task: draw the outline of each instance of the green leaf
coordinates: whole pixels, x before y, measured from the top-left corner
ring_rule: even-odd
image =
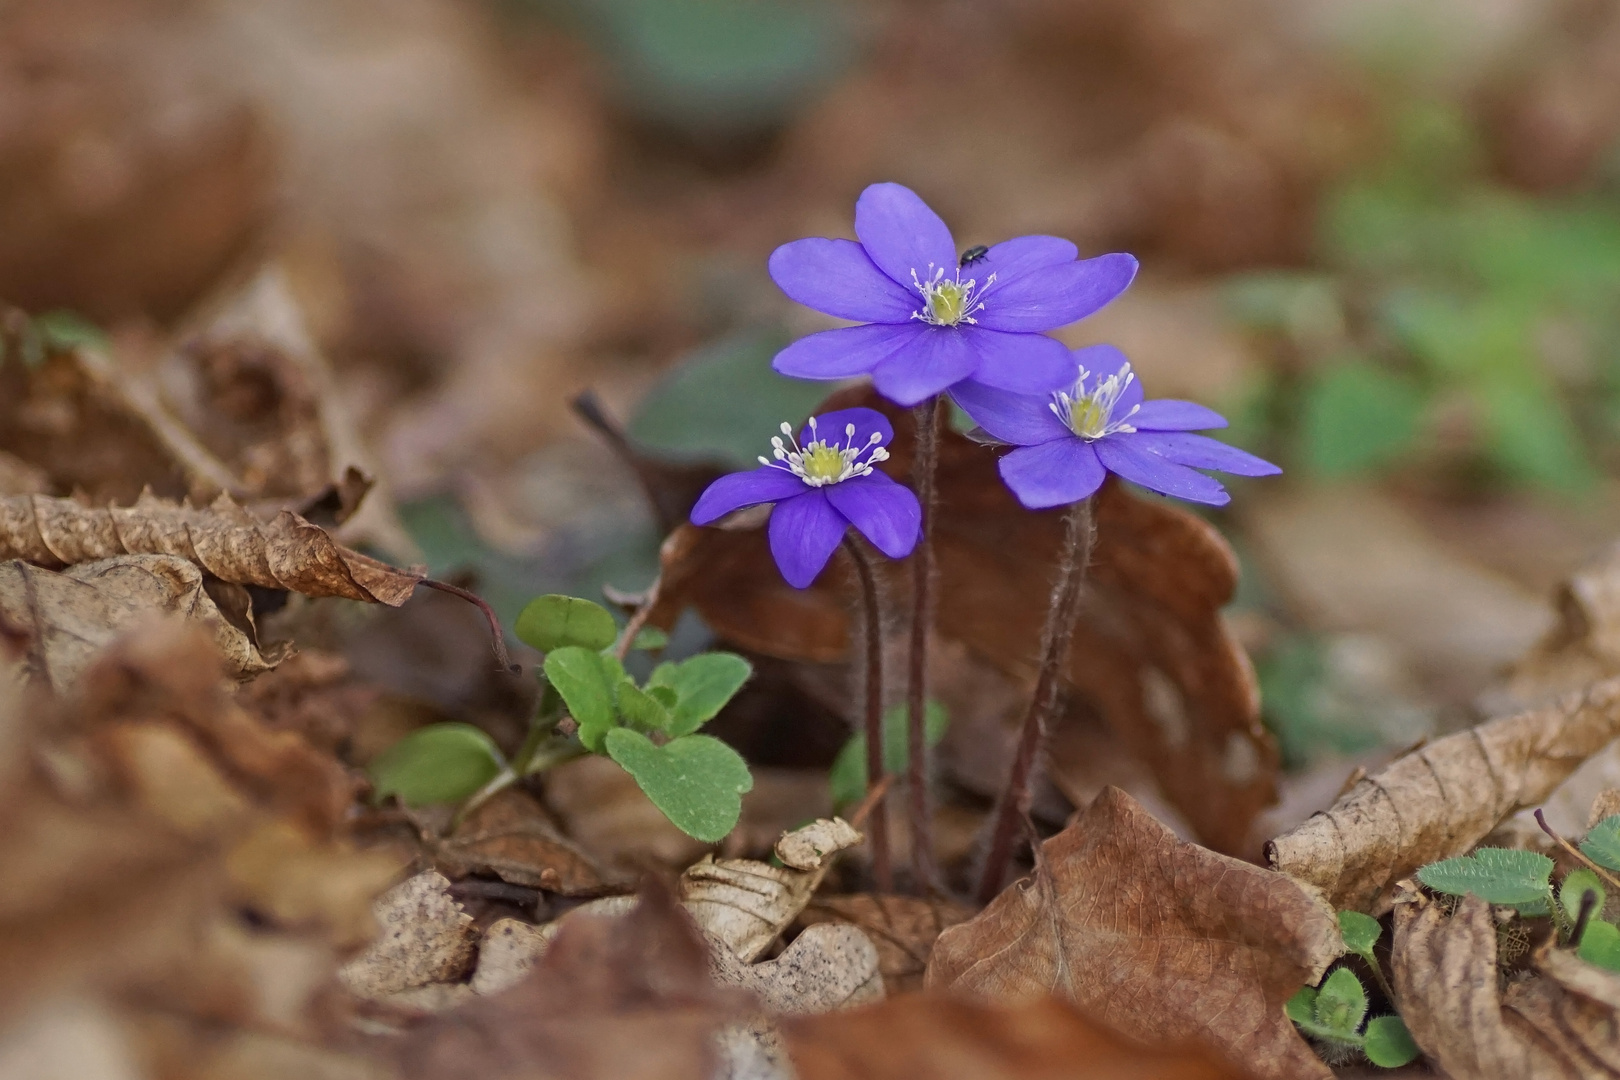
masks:
[[[836,757],[829,774],[829,784],[834,806],[844,806],[857,802],[865,795],[867,782],[865,733],[853,735]],[[905,706],[888,709],[883,718],[883,735],[885,768],[889,773],[904,774],[909,764]],[[947,731],[949,719],[946,710],[939,702],[931,700],[926,705],[924,718],[925,740],[930,747],[937,745]]]
[[[424,727],[396,743],[377,756],[367,767],[378,801],[394,794],[408,806],[459,802],[477,792],[498,774],[505,765],[503,756],[487,734],[474,726],[461,723],[443,723]]]
[[[667,731],[673,718],[669,707],[659,698],[636,687],[632,680],[626,679],[618,685],[617,704],[621,715],[631,724],[643,732]],[[656,688],[667,692],[667,688]]]
[[[1578,919],[1583,897],[1588,893],[1595,894],[1594,914],[1599,914],[1603,911],[1606,899],[1606,892],[1598,876],[1591,869],[1582,868],[1571,872],[1566,876],[1559,889],[1559,901],[1571,920]]]
[[[647,626],[640,629],[632,643],[631,649],[649,651],[661,650],[668,645],[669,638],[666,632],[656,627]]]
[[[676,692],[670,686],[649,686],[644,688],[644,692],[655,699],[667,709],[672,711],[675,707],[678,700]]]
[[[1390,1015],[1376,1018],[1369,1022],[1363,1040],[1363,1051],[1373,1064],[1387,1068],[1395,1068],[1409,1063],[1419,1057],[1420,1051],[1403,1021],[1399,1016]]]
[[[1367,1010],[1367,1000],[1364,988],[1354,973],[1347,968],[1341,967],[1334,971],[1319,988],[1315,1004],[1315,1019],[1320,1026],[1338,1034],[1341,1038],[1354,1038]]]
[[[1315,1005],[1318,993],[1315,987],[1304,986],[1285,1003],[1285,1014],[1296,1023],[1315,1026]]]
[[[1585,839],[1579,846],[1581,851],[1594,862],[1610,870],[1620,872],[1620,815],[1613,815],[1602,820],[1589,831]]]
[[[1554,867],[1553,860],[1536,852],[1495,848],[1482,848],[1473,854],[1440,861],[1419,869],[1417,875],[1420,881],[1439,892],[1454,895],[1476,894],[1491,904],[1513,905],[1528,904],[1544,898],[1548,892],[1550,875]]]
[[[701,654],[675,665],[661,664],[649,679],[649,685],[667,686],[676,693],[673,721],[668,730],[674,737],[689,734],[714,717],[750,677],[752,670],[747,661],[735,654],[717,652]]]
[[[622,668],[610,658],[586,647],[566,646],[552,651],[545,657],[544,670],[548,679],[561,695],[571,715],[578,724],[580,741],[593,752],[601,752],[602,738],[616,721],[615,691],[623,676]]]
[[[1488,449],[1491,460],[1513,477],[1527,483],[1569,493],[1588,491],[1598,479],[1598,472],[1589,459],[1566,407],[1539,376],[1490,381],[1477,390],[1483,404],[1490,435]]]
[[[635,778],[639,787],[675,826],[704,843],[719,842],[734,828],[741,814],[741,795],[751,789],[753,781],[746,763],[730,746],[710,736],[690,735],[675,739],[661,747],[640,733],[624,727],[608,731],[605,740],[608,755]]]
[[[35,317],[34,322],[47,348],[52,351],[65,351],[83,346],[102,348],[107,346],[108,340],[106,333],[88,319],[74,311],[58,308]]]
[[[1361,472],[1396,461],[1413,446],[1425,402],[1423,393],[1412,380],[1362,360],[1333,365],[1318,375],[1305,390],[1302,421],[1303,449],[1308,466],[1324,476],[1342,476]]]
[[[560,648],[572,646],[590,650],[605,649],[614,643],[618,635],[618,630],[611,614],[604,608],[588,600],[569,596],[553,594],[539,597],[529,603],[516,620],[515,632],[519,639],[537,650],[547,653]]]
[[[1620,928],[1605,920],[1593,919],[1586,928],[1576,954],[1582,959],[1611,971],[1620,972]]]
[[[1378,920],[1359,912],[1346,910],[1338,912],[1338,920],[1342,938],[1347,950],[1365,958],[1371,958],[1374,947],[1381,936],[1382,928]]]

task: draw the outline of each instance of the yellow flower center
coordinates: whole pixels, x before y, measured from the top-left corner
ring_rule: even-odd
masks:
[[[941,280],[927,298],[927,306],[931,322],[941,325],[954,326],[961,322],[966,312],[966,302],[970,288],[959,282]]]
[[[1070,391],[1054,393],[1050,409],[1076,436],[1088,440],[1095,440],[1114,433],[1131,433],[1137,429],[1128,422],[1141,406],[1134,406],[1123,416],[1116,418],[1112,415],[1120,399],[1136,377],[1127,362],[1119,372],[1102,380],[1089,392],[1084,391],[1085,383],[1090,373],[1080,366],[1076,383]]]
[[[839,449],[822,442],[812,442],[802,451],[801,466],[804,476],[808,479],[824,482],[831,482],[839,480],[845,471],[847,462]]]
[[[924,305],[911,316],[932,325],[954,327],[964,323],[973,324],[977,321],[973,316],[986,305],[977,297],[994,282],[996,275],[991,274],[981,288],[975,279],[962,280],[955,276],[947,277],[946,270],[930,264],[928,277],[921,277],[914,268],[912,274],[913,284],[921,294]]]

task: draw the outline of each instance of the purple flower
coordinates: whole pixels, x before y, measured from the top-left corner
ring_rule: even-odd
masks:
[[[855,230],[861,241],[809,237],[778,247],[769,260],[770,275],[789,297],[820,312],[867,324],[832,330],[802,338],[779,353],[772,364],[779,373],[798,378],[836,380],[870,373],[879,392],[899,405],[912,406],[965,380],[1020,393],[1046,393],[1068,384],[1073,371],[1065,346],[1041,333],[1089,316],[1123,292],[1136,273],[1137,261],[1129,254],[1109,254],[1081,261],[1075,244],[1050,236],[1025,236],[990,247],[969,249],[959,260],[949,227],[913,191],[895,183],[880,183],[867,187],[856,203]]]
[[[920,538],[921,510],[913,492],[873,467],[890,456],[884,446],[893,439],[893,429],[883,414],[868,408],[850,408],[810,418],[790,448],[780,436],[772,439],[775,461],[760,457],[761,468],[720,477],[701,494],[689,517],[694,524],[704,525],[745,507],[774,502],[768,526],[769,547],[785,579],[796,588],[807,588],[817,576],[852,525],[889,558],[903,558],[911,552]],[[780,431],[791,439],[791,426],[783,423]]]
[[[1192,431],[1225,427],[1227,421],[1214,411],[1192,402],[1173,400],[1144,401],[1144,393],[1123,353],[1110,345],[1098,345],[1073,351],[1071,364],[1079,367],[1070,389],[1046,395],[1022,395],[971,382],[953,388],[952,397],[991,437],[1017,447],[997,462],[1002,478],[1024,506],[1037,509],[1072,503],[1095,494],[1109,472],[1162,494],[1217,506],[1231,501],[1221,484],[1195,469],[1210,469],[1248,477],[1280,474],[1280,468],[1253,455]]]

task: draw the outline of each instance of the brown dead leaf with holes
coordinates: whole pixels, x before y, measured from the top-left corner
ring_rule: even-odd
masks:
[[[1197,516],[1163,502],[1137,498],[1112,481],[1097,496],[1098,538],[1089,581],[1089,599],[1068,658],[1067,681],[1075,694],[1094,707],[1125,746],[1150,767],[1161,789],[1205,841],[1222,852],[1247,854],[1251,822],[1274,799],[1278,752],[1259,720],[1258,689],[1247,658],[1222,621],[1220,610],[1231,598],[1237,580],[1236,558],[1215,529]],[[934,532],[939,573],[937,629],[941,637],[959,641],[1003,671],[1032,682],[1040,628],[1049,596],[1061,531],[1061,512],[1031,512],[1018,505],[996,473],[995,453],[948,429],[942,432],[938,483],[941,501]],[[661,590],[652,621],[667,628],[685,606],[693,606],[724,639],[766,655],[819,663],[842,660],[850,640],[843,562],[838,558],[811,588],[799,591],[784,583],[769,554],[764,530],[733,531],[682,525],[664,541]],[[903,481],[909,473],[914,438],[912,417],[862,386],[834,394],[815,411],[865,405],[886,413],[896,429],[885,471]],[[883,559],[892,606],[903,611],[909,592],[909,570]]]
[[[1321,890],[1335,907],[1379,915],[1389,911],[1397,883],[1425,864],[1466,853],[1510,814],[1538,804],[1583,762],[1620,736],[1620,679],[1608,679],[1544,707],[1487,722],[1416,748],[1375,775],[1360,780],[1328,808],[1266,845],[1271,866]]]
[[[1180,840],[1120,790],[1106,787],[1076,823],[1042,844],[1034,878],[1008,888],[975,919],[943,931],[935,944],[924,984],[931,990],[951,990],[1005,1003],[1055,993],[1072,1001],[1091,1017],[1129,1039],[1154,1045],[1199,1043],[1264,1080],[1301,1080],[1332,1075],[1284,1016],[1283,1003],[1304,984],[1315,984],[1342,948],[1334,910],[1292,879]]]
[[[1244,1074],[1195,1051],[1178,1052],[1132,1046],[1057,998],[1043,997],[1016,1005],[987,1005],[938,994],[910,994],[867,1008],[785,1021],[782,1026],[792,1063],[800,1080],[1070,1080],[1082,1076],[1087,1080],[1241,1080]]]
[[[945,929],[973,918],[974,910],[946,899],[874,894],[854,894],[815,897],[800,916],[800,924],[811,925],[835,921],[848,922],[860,928],[876,944],[885,985],[890,993],[919,989],[936,939]]]
[[[1414,890],[1404,893],[1396,905],[1392,969],[1399,1010],[1418,1046],[1445,1074],[1477,1080],[1581,1080],[1620,1077],[1620,976],[1591,964],[1549,941],[1536,949],[1529,972],[1502,985],[1498,975],[1498,927],[1490,906],[1476,895],[1463,898],[1448,916],[1445,905]]]

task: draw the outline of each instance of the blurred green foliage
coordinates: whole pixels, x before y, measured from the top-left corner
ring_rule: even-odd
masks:
[[[1574,199],[1538,199],[1509,190],[1488,178],[1474,131],[1459,110],[1430,101],[1402,105],[1390,123],[1392,152],[1375,167],[1349,178],[1324,199],[1317,239],[1318,271],[1245,274],[1229,283],[1234,316],[1279,345],[1279,368],[1250,387],[1236,408],[1235,436],[1319,477],[1338,477],[1413,466],[1470,465],[1465,474],[1574,495],[1589,489],[1620,445],[1620,190],[1604,188]]]

